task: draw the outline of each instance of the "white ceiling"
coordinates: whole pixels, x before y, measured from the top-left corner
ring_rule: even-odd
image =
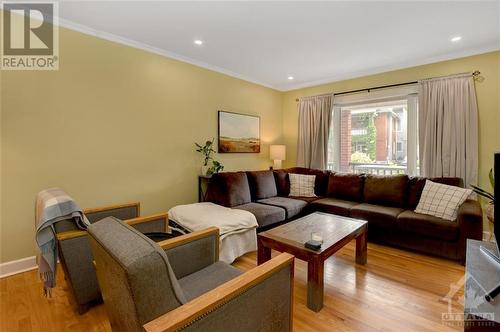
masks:
[[[394,2],[357,1],[341,2],[188,2],[144,1],[62,1],[59,6],[61,25],[145,49],[280,90],[287,90],[371,74],[380,72],[500,49],[500,1],[438,2],[406,1]],[[462,40],[455,44],[449,40],[454,36],[461,36]],[[193,45],[195,39],[204,40],[203,46]],[[288,76],[296,77],[291,82]]]

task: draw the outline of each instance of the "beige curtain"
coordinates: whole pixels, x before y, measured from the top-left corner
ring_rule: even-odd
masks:
[[[333,95],[325,95],[302,98],[299,102],[299,126],[297,166],[318,169],[326,169],[328,157],[328,139],[332,108],[332,103]]]
[[[466,186],[477,184],[478,162],[478,121],[476,96],[473,77],[471,73],[463,74],[419,81],[419,140],[420,172],[422,176],[431,177],[450,176],[463,178]]]

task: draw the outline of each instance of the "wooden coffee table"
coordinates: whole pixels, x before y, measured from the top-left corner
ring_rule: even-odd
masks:
[[[359,220],[320,212],[316,212],[306,216],[270,230],[258,234],[258,265],[262,264],[271,258],[271,249],[292,254],[297,258],[306,261],[308,265],[308,298],[307,307],[317,313],[323,307],[324,289],[323,279],[324,275],[324,261],[352,240],[356,238],[356,264],[366,264],[367,258],[367,221]],[[323,241],[321,249],[316,251],[305,248],[304,243],[310,240],[312,232],[321,234]]]

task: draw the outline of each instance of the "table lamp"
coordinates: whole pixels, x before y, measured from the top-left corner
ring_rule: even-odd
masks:
[[[282,166],[282,160],[285,160],[286,156],[286,146],[284,145],[270,145],[270,159],[274,161],[273,169],[280,169]]]

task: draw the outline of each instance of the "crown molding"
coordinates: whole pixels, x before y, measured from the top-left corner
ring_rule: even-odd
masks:
[[[426,59],[398,62],[400,63],[339,75],[331,76],[317,80],[313,80],[292,84],[269,84],[235,72],[169,51],[152,46],[147,44],[92,28],[85,25],[79,24],[59,17],[57,25],[75,31],[102,39],[139,49],[155,54],[176,60],[242,80],[278,91],[284,92],[347,80],[372,75],[439,62],[496,51],[500,50],[500,43],[471,48],[454,52],[425,58]]]
[[[199,67],[223,74],[235,78],[275,90],[283,91],[277,87],[228,70],[223,68],[200,61],[162,49],[140,42],[96,29],[58,17],[58,26],[92,36],[146,51],[152,53],[183,62]]]
[[[500,44],[493,44],[459,51],[441,55],[429,57],[425,59],[402,62],[393,65],[383,66],[375,68],[342,75],[337,75],[322,79],[303,82],[295,84],[288,84],[285,86],[278,86],[279,91],[291,91],[304,88],[312,87],[325,84],[329,84],[341,81],[379,74],[392,71],[404,69],[450,60],[497,51],[500,50]]]

